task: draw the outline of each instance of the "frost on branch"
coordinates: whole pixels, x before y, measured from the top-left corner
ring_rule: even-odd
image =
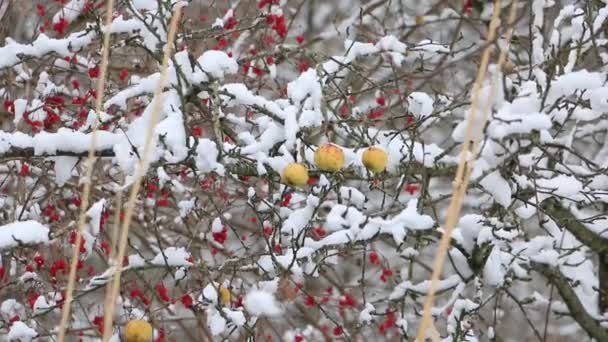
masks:
[[[39,244],[44,244],[49,242],[49,228],[38,222],[31,220],[28,221],[16,222],[0,226],[0,250],[10,249],[19,246],[23,246]]]

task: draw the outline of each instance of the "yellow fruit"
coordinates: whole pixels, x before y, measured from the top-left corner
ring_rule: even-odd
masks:
[[[125,326],[124,336],[126,342],[151,342],[153,337],[153,329],[151,325],[147,321],[141,320],[129,320]]]
[[[364,152],[362,156],[362,161],[365,167],[369,170],[374,173],[379,173],[384,171],[387,165],[388,161],[388,156],[386,152],[382,149],[377,147],[371,147],[367,148]]]
[[[314,160],[317,167],[322,170],[334,172],[339,171],[343,167],[345,159],[344,153],[342,149],[338,146],[333,144],[325,144],[318,147],[314,155]]]
[[[283,169],[283,173],[282,175],[285,182],[289,185],[294,186],[301,187],[307,184],[309,178],[308,170],[304,165],[296,163],[290,163]]]
[[[231,299],[231,295],[230,290],[225,287],[220,287],[219,291],[220,303],[225,306],[228,306],[230,303]]]

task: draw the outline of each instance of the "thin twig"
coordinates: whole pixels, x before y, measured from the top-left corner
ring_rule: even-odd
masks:
[[[116,207],[115,220],[111,234],[111,247],[109,257],[110,265],[108,266],[118,269],[119,261],[115,260],[118,237],[118,233],[120,224],[120,216],[122,205],[122,192],[118,191],[116,195]],[[115,304],[111,300],[111,296],[113,292],[113,288],[114,282],[108,282],[104,304],[104,320],[102,340],[107,342],[112,332],[113,318],[113,310],[108,309]]]

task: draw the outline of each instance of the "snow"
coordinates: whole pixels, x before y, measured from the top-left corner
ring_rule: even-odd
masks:
[[[106,203],[106,199],[101,199],[93,204],[86,213],[86,214],[89,219],[89,225],[91,234],[95,236],[99,234],[100,230],[101,216],[103,212]]]
[[[525,113],[514,114],[506,112],[506,110],[501,110],[490,123],[488,127],[488,133],[491,138],[502,139],[513,134],[518,134],[529,133],[535,130],[544,130],[549,129],[553,126],[548,115],[541,113]]]
[[[82,32],[76,32],[63,39],[56,39],[50,38],[43,33],[40,34],[37,39],[30,44],[20,44],[7,37],[7,44],[0,48],[0,68],[5,68],[19,62],[21,56],[25,57],[27,56],[40,57],[53,52],[61,56],[66,56],[70,55],[69,47],[76,49],[89,45],[93,40],[96,35],[92,31],[88,33]]]
[[[42,132],[34,136],[32,144],[36,155],[54,154],[58,151],[69,151],[77,153],[82,153],[88,150],[91,143],[91,135],[72,130],[65,128],[61,128],[55,133]],[[95,145],[98,150],[109,149],[120,140],[119,135],[103,131],[98,131],[96,135]]]
[[[195,202],[194,198],[189,200],[183,200],[177,203],[179,210],[180,214],[179,217],[182,218],[186,217],[195,207]]]
[[[58,186],[62,187],[72,176],[72,172],[74,168],[78,161],[78,158],[72,157],[58,156],[60,157],[55,157],[49,158],[54,162],[55,176],[55,180]]]
[[[605,82],[605,75],[597,72],[590,72],[584,69],[578,71],[566,73],[557,77],[553,82],[549,91],[547,98],[548,103],[552,103],[562,96],[572,94],[578,91],[589,90],[593,90],[602,87]]]
[[[52,307],[47,301],[44,295],[39,295],[35,302],[34,301],[33,310],[35,314],[39,314],[43,312],[45,312]]]
[[[221,315],[219,312],[215,311],[212,315],[208,315],[207,320],[207,324],[209,328],[212,335],[215,336],[220,335],[225,330],[226,326],[226,321]]]
[[[507,208],[510,206],[512,198],[512,192],[509,183],[502,177],[498,171],[494,171],[486,176],[480,181],[480,185],[493,196],[494,200],[498,203],[505,208]]]
[[[320,111],[308,110],[302,110],[302,111],[298,120],[298,126],[301,128],[312,128],[321,126],[323,122],[323,117]]]
[[[132,5],[133,3],[134,8],[141,10],[156,11],[158,6],[157,2],[153,1],[145,0],[132,0]]]
[[[41,57],[51,53],[55,53],[62,57],[74,55],[74,51],[78,51],[94,42],[97,35],[96,30],[86,30],[84,31],[74,32],[63,38],[49,38],[45,33],[39,33],[38,37],[30,44],[20,44],[9,38],[4,46],[0,48],[0,69],[17,64],[23,57]],[[158,39],[141,20],[135,19],[124,20],[122,16],[117,16],[108,29],[113,33],[127,33],[138,32],[144,39],[144,44],[151,50],[155,50]],[[53,23],[57,22],[61,17],[71,21],[77,17],[82,10],[87,1],[84,0],[71,0],[58,12],[53,16]],[[158,20],[154,20],[151,26],[158,30],[162,36],[167,35]],[[138,2],[147,3],[142,8],[147,9],[152,2],[145,0],[138,0]],[[155,2],[152,7],[154,12],[157,10]],[[101,31],[108,30],[104,26]]]
[[[16,316],[21,316],[19,317],[25,316],[25,307],[20,303],[14,299],[5,299],[0,305],[0,316],[5,320],[3,321],[8,321],[12,318]]]
[[[218,300],[218,294],[216,288],[210,282],[203,290],[201,295],[203,300],[209,302],[213,304],[217,304]]]
[[[350,62],[354,60],[358,57],[367,55],[375,53],[379,51],[378,47],[371,43],[366,43],[358,42],[350,40],[345,40],[344,44],[344,48],[347,52],[346,57],[346,61]]]
[[[309,195],[306,201],[306,205],[304,208],[298,209],[291,213],[287,220],[285,220],[281,228],[281,232],[284,234],[289,234],[294,237],[298,236],[303,229],[308,225],[314,213],[316,208],[319,204],[319,199],[315,196]]]
[[[45,244],[49,242],[49,228],[37,221],[29,220],[27,221],[17,221],[6,225],[0,226],[0,250],[5,250],[17,247],[22,245]]]
[[[375,307],[370,303],[366,303],[364,310],[361,311],[359,315],[359,322],[363,324],[368,324],[372,322],[373,318],[371,314],[371,313],[375,311]]]
[[[208,139],[199,139],[196,151],[197,151],[196,166],[198,171],[204,174],[210,172],[214,172],[220,175],[224,175],[225,170],[224,166],[220,163],[218,163],[218,158],[219,154],[218,152],[217,145],[212,141]]]
[[[483,275],[485,284],[492,286],[500,287],[504,284],[504,280],[506,273],[502,266],[501,253],[499,247],[494,246],[491,252],[486,261],[483,271]]]
[[[367,200],[366,196],[361,192],[357,189],[352,187],[341,186],[339,191],[342,198],[346,199],[352,203],[354,205],[359,208],[363,208],[365,203]]]
[[[160,145],[160,137],[162,137],[163,144],[168,147],[164,151],[162,158],[170,163],[177,163],[185,159],[188,155],[188,149],[186,145],[186,133],[183,124],[183,116],[181,112],[176,110],[167,113],[167,117],[165,119],[158,123],[154,130],[154,134],[157,138],[157,146]]]
[[[146,265],[146,261],[139,255],[137,254],[133,254],[135,255],[129,255],[128,258],[129,267],[136,268],[143,267]],[[163,264],[164,266],[164,261]]]
[[[287,94],[294,104],[301,105],[303,109],[318,111],[320,110],[322,96],[322,92],[316,72],[314,69],[311,68],[301,74],[298,78],[287,85]]]
[[[581,182],[573,176],[559,175],[555,177],[550,179],[543,179],[545,178],[538,179],[536,183],[539,188],[547,192],[549,192],[560,197],[573,198],[581,198],[582,194],[583,186]]]
[[[430,280],[426,280],[416,284],[414,284],[409,281],[405,281],[396,286],[392,292],[389,297],[390,300],[396,300],[404,297],[408,291],[412,291],[421,294],[426,294],[430,286]],[[440,292],[455,287],[462,282],[462,281],[458,275],[455,274],[445,279],[438,281],[436,288],[436,292]]]
[[[458,325],[464,323],[461,319],[462,315],[466,313],[469,313],[477,309],[479,306],[478,304],[468,299],[458,299],[454,304],[451,312],[447,319],[448,323],[447,329],[449,333],[454,333],[458,329]]]
[[[257,290],[250,290],[245,297],[243,303],[245,308],[248,313],[254,316],[261,317],[259,316],[275,317],[280,315],[283,311],[276,300],[274,296],[270,293],[265,291]]]
[[[19,132],[13,133],[7,133],[0,130],[0,153],[6,153],[11,147],[26,148],[33,148],[35,155],[53,155],[60,151],[76,153],[84,153],[88,151],[91,139],[91,133],[87,134],[67,128],[59,128],[56,133],[41,132],[32,137]],[[96,135],[96,149],[99,150],[111,149],[113,145],[122,140],[120,135],[105,131],[98,131]]]
[[[9,341],[13,341],[28,342],[33,340],[38,334],[35,330],[29,327],[24,323],[20,321],[17,321],[12,324],[8,333],[7,338]]]
[[[180,266],[190,266],[194,265],[187,259],[191,259],[191,255],[186,251],[185,247],[173,247],[173,246],[165,249],[162,253],[159,253],[149,262],[153,265],[165,265],[173,267]]]
[[[71,23],[80,15],[87,1],[85,0],[69,0],[53,17],[52,22],[56,23],[62,18],[66,20]]]
[[[173,89],[161,94],[159,99],[160,103],[160,118],[154,130],[153,143],[145,159],[144,170],[147,170],[151,163],[158,161],[161,157],[171,162],[178,162],[187,156],[185,136],[183,124],[181,119],[182,115],[180,108],[181,104],[180,98],[177,92]],[[118,143],[113,146],[116,161],[123,171],[127,174],[126,185],[128,185],[132,182],[140,157],[144,158],[143,154],[146,138],[145,132],[147,132],[152,122],[152,115],[155,105],[155,98],[146,107],[142,115],[134,120],[129,126],[125,136],[121,134],[122,139]],[[165,139],[172,144],[170,145],[161,143]],[[133,151],[136,147],[137,154]]]
[[[407,45],[399,41],[394,35],[388,35],[381,38],[376,45],[376,47],[382,50],[387,51],[391,51],[400,53],[405,55],[407,49]]]
[[[246,319],[242,311],[231,310],[231,309],[226,308],[222,308],[223,313],[224,313],[235,326],[240,327],[245,325],[246,323]]]
[[[200,65],[200,70],[196,70],[191,79],[199,81],[202,80],[207,81],[209,76],[216,79],[223,79],[228,74],[234,74],[238,72],[238,66],[236,60],[228,56],[225,52],[221,51],[210,50],[203,53],[197,60],[198,65]]]
[[[415,117],[419,119],[423,119],[427,117],[432,114],[433,110],[433,99],[427,94],[423,92],[413,92],[408,95],[408,109]]]
[[[27,101],[24,99],[18,99],[14,101],[15,109],[15,117],[13,123],[18,124],[21,120],[27,108]]]

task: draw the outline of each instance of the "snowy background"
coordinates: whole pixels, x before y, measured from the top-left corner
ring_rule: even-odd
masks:
[[[104,25],[105,2],[89,0],[21,1],[1,2],[0,117],[0,341],[56,341],[73,249],[78,248],[77,278],[66,340],[99,341],[102,337],[105,290],[118,269],[122,269],[119,297],[114,306],[112,341],[120,341],[125,321],[144,318],[154,326],[154,340],[359,341],[373,340],[414,341],[452,194],[452,183],[465,137],[473,87],[482,51],[489,43],[490,65],[481,86],[478,116],[470,121],[484,132],[476,155],[468,156],[474,168],[437,290],[430,341],[608,341],[608,86],[606,82],[608,55],[608,1],[533,0],[516,2],[517,19],[511,28],[506,19],[513,0],[500,2],[497,38],[486,43],[494,3],[480,0],[452,1],[296,1],[288,0],[226,1],[116,0],[110,25]],[[136,197],[125,260],[115,260],[117,241],[131,188],[138,182],[138,164],[145,157],[144,175]],[[166,87],[155,97],[170,18],[178,5],[184,6],[168,68]],[[324,172],[315,165],[315,150],[324,143],[333,143],[343,150],[346,162],[339,172]],[[372,175],[361,162],[366,147],[378,146],[388,154],[387,171]],[[311,178],[304,187],[289,187],[281,176],[285,167],[294,161],[307,167]],[[103,95],[97,92],[105,32],[111,33],[109,66]],[[95,145],[90,198],[83,199],[90,143]],[[153,123],[151,150],[144,156],[146,133]],[[497,67],[500,48],[508,48],[506,64]],[[83,227],[78,226],[80,207],[87,202]],[[157,123],[154,117],[154,102],[161,104]],[[95,100],[101,96],[102,111],[95,112]],[[504,39],[510,27],[514,32],[509,43]],[[83,243],[75,245],[80,227]]]

